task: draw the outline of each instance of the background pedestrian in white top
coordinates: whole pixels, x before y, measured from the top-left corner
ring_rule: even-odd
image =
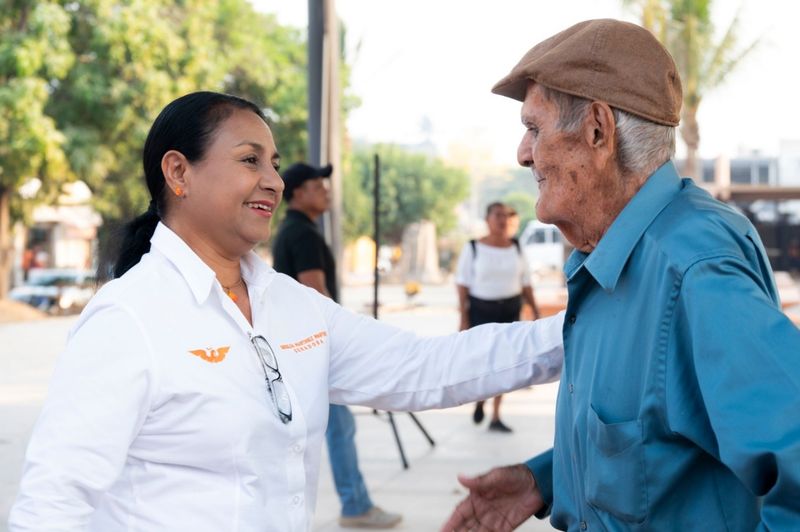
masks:
[[[512,208],[500,202],[493,202],[487,207],[486,216],[488,234],[478,240],[472,240],[465,244],[460,256],[456,273],[456,280],[460,309],[460,330],[488,323],[509,323],[519,320],[523,300],[531,306],[534,318],[539,319],[539,310],[536,304],[530,280],[529,270],[518,242],[514,237],[519,227],[519,217]],[[511,432],[511,428],[500,420],[501,394],[493,398],[493,411],[489,430],[500,432]],[[484,401],[477,401],[472,418],[477,425],[484,419]]]
[[[558,379],[563,359],[561,337],[563,316],[530,324],[494,326],[440,338],[422,338],[342,309],[333,301],[266,266],[251,250],[270,235],[270,220],[283,192],[277,148],[264,116],[255,104],[230,96],[202,91],[181,97],[167,106],[153,123],[143,151],[145,178],[152,200],[148,211],[131,223],[114,273],[119,278],[105,285],[82,313],[56,366],[45,405],[29,443],[20,491],[10,517],[10,531],[275,531],[308,531],[312,522],[321,450],[329,403],[366,405],[389,410],[412,410],[455,405],[530,384]]]

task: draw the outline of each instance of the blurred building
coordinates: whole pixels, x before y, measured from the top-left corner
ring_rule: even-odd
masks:
[[[81,181],[77,181],[65,185],[61,194],[55,204],[37,206],[33,211],[29,225],[17,223],[14,229],[15,263],[12,277],[14,286],[23,282],[29,269],[36,268],[51,268],[80,270],[93,269],[98,227],[102,224],[101,216],[90,206],[91,192],[86,184]]]
[[[773,270],[800,271],[800,140],[794,141],[783,140],[777,156],[766,156],[756,152],[731,158],[705,159],[701,161],[702,169],[700,184],[717,198],[733,205],[749,218],[758,231],[767,251]]]

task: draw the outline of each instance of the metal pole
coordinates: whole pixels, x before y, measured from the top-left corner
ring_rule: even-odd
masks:
[[[378,320],[379,310],[379,269],[378,264],[380,244],[380,179],[381,171],[379,154],[375,153],[374,158],[373,223],[373,235],[375,244],[374,265],[373,302],[373,317]],[[393,412],[387,410],[387,416],[393,432],[400,456],[402,465],[404,469],[408,469],[409,465],[394,417]],[[408,412],[408,414],[427,440],[431,446],[435,446],[435,442],[418,419],[413,413]],[[377,414],[377,410],[373,410],[373,413]]]
[[[340,136],[340,126],[339,27],[334,0],[308,0],[308,163],[317,166],[331,163],[334,168],[331,178],[331,208],[317,219],[317,223],[333,253],[336,264],[343,264],[343,247],[341,226],[342,212],[342,186]],[[337,285],[341,285],[343,268],[337,268]]]
[[[308,0],[308,42],[307,46],[308,64],[308,160],[309,164],[318,166],[322,164],[321,159],[322,129],[322,101],[323,67],[324,6],[323,0]]]
[[[336,11],[335,0],[324,0],[323,82],[323,143],[320,156],[323,165],[329,163],[335,167],[330,180],[331,191],[331,203],[326,222],[326,234],[337,264],[343,265],[344,249],[342,234],[342,181],[343,175],[341,162],[341,114],[340,97],[341,93],[340,66],[340,38],[339,21]],[[337,272],[337,285],[342,285],[344,267],[338,267]]]
[[[378,308],[379,302],[378,298],[379,288],[379,271],[378,264],[380,244],[380,159],[377,153],[374,156],[374,192],[373,196],[374,206],[373,218],[374,220],[374,233],[375,253],[373,299],[373,317],[378,320]]]
[[[387,412],[389,421],[397,444],[401,460],[402,465],[404,469],[409,469],[409,464],[406,456],[404,450],[394,418],[392,412]]]
[[[408,412],[409,415],[418,428],[422,433],[432,447],[435,446],[435,442],[418,419],[413,412]]]

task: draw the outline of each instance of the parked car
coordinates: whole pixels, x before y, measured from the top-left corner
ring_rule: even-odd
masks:
[[[545,270],[556,271],[560,272],[564,265],[565,253],[565,243],[564,238],[556,226],[543,223],[537,220],[533,220],[527,223],[519,239],[521,248],[532,272],[536,273]]]
[[[65,269],[34,269],[29,271],[29,276],[26,284],[13,288],[9,293],[9,298],[30,305],[50,314],[62,314],[78,312],[86,305],[96,291],[96,279],[93,271]]]

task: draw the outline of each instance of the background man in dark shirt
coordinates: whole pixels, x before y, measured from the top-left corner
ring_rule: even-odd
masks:
[[[331,164],[319,169],[298,162],[286,170],[283,175],[285,183],[284,200],[288,202],[289,208],[273,243],[273,260],[275,269],[294,278],[303,284],[311,287],[338,302],[338,288],[336,284],[336,271],[334,257],[315,221],[329,208],[330,199],[326,178],[330,176],[332,169]]]
[[[273,260],[275,269],[290,276],[338,302],[338,291],[334,258],[315,222],[330,206],[328,184],[325,179],[331,175],[332,165],[318,168],[297,162],[282,173],[285,185],[284,198],[290,206],[273,244]],[[355,422],[352,414],[346,406],[330,405],[326,437],[335,486],[342,505],[340,525],[345,527],[368,528],[391,528],[401,521],[401,515],[387,512],[372,504],[358,465],[355,443]]]

